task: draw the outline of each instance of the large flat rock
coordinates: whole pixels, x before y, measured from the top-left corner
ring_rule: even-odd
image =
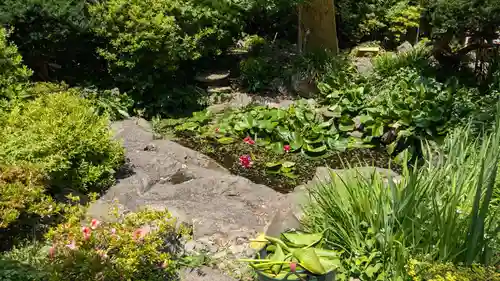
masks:
[[[131,119],[111,124],[116,138],[122,140],[125,148],[129,167],[117,184],[112,187],[95,203],[89,209],[89,215],[103,219],[109,219],[107,208],[117,201],[123,212],[136,211],[143,208],[168,209],[180,220],[193,226],[194,242],[190,242],[189,246],[192,250],[203,247],[215,254],[225,252],[221,255],[230,255],[231,259],[252,255],[253,251],[249,249],[248,240],[264,230],[277,211],[289,208],[287,197],[265,186],[254,183],[245,178],[233,175],[207,156],[168,140],[154,138],[153,132],[146,121],[141,119]]]

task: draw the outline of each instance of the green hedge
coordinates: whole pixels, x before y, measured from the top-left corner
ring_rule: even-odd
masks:
[[[99,190],[108,186],[113,183],[115,170],[121,165],[124,155],[123,149],[119,143],[112,140],[108,127],[108,117],[96,115],[90,102],[66,91],[54,94],[42,96],[32,101],[15,105],[10,112],[0,117],[0,164],[16,166],[28,164],[37,166],[49,176],[51,191],[56,191],[61,188],[69,187],[84,192],[91,190]]]
[[[0,27],[0,109],[6,106],[6,103],[12,99],[16,98],[31,75],[31,71],[27,67],[22,64],[22,58],[15,45],[11,44],[7,41],[7,31]]]

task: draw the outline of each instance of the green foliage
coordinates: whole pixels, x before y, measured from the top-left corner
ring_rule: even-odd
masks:
[[[443,39],[448,35],[452,35],[459,39],[470,35],[474,39],[491,40],[497,37],[497,28],[500,24],[500,19],[498,16],[500,13],[500,2],[493,0],[480,1],[476,0],[471,1],[463,0],[427,0],[427,17],[432,27],[434,35],[439,39]]]
[[[53,241],[49,254],[51,260],[47,267],[50,274],[50,280],[62,280],[73,279],[90,280],[98,278],[102,280],[174,280],[182,261],[181,256],[182,246],[179,239],[186,234],[187,229],[182,228],[176,229],[176,219],[167,211],[144,210],[137,213],[130,213],[116,223],[102,223],[94,219],[83,227],[80,223],[81,217],[76,215],[68,217],[67,223],[58,226],[50,230],[47,236],[48,241]],[[109,210],[116,215],[117,210]]]
[[[90,101],[92,105],[96,110],[98,115],[107,115],[112,120],[118,120],[130,117],[128,113],[134,103],[132,99],[126,93],[122,93],[116,88],[109,90],[99,90],[95,88],[85,88],[76,90],[81,92],[80,96]]]
[[[415,39],[406,37],[409,30],[414,29],[419,26],[420,16],[420,8],[418,4],[413,1],[403,0],[377,0],[363,1],[339,0],[335,2],[337,9],[337,16],[339,20],[339,24],[338,29],[340,38],[339,42],[350,45],[354,45],[363,40],[379,40],[392,47],[396,44],[405,40],[414,41]]]
[[[355,173],[341,177],[332,173],[332,182],[318,185],[311,190],[312,201],[306,211],[305,224],[310,231],[325,231],[325,237],[332,248],[346,250],[346,257],[357,255],[372,256],[374,251],[379,254],[375,262],[384,264],[383,278],[388,279],[406,276],[405,266],[411,256],[422,256],[431,261],[460,262],[470,265],[475,262],[485,264],[498,263],[494,257],[499,254],[491,251],[498,233],[498,209],[491,205],[491,199],[495,183],[500,154],[498,147],[500,140],[500,113],[493,132],[475,140],[471,139],[469,128],[456,130],[446,141],[443,149],[434,152],[428,147],[427,163],[418,169],[405,170],[403,179],[397,182],[390,179],[385,182],[377,172],[367,177]]]
[[[70,93],[63,92],[54,94],[42,96],[32,101],[14,106],[10,112],[0,117],[0,162],[8,165],[21,166],[25,163],[35,165],[41,168],[41,172],[48,175],[52,190],[69,187],[85,192],[89,189],[103,189],[114,182],[114,172],[122,164],[124,152],[120,144],[112,140],[108,127],[108,119],[104,116],[99,116],[95,114],[91,103]]]
[[[450,263],[441,263],[434,264],[415,261],[417,260],[411,259],[408,265],[408,273],[413,280],[432,281],[464,281],[483,280],[496,281],[500,280],[500,273],[495,271],[495,269],[491,267],[484,267],[479,265],[475,265],[472,267],[464,267],[456,266]]]
[[[100,48],[98,52],[108,63],[108,68],[120,89],[130,93],[139,106],[144,108],[150,103],[157,103],[161,101],[163,107],[173,110],[181,108],[185,109],[183,101],[190,98],[174,91],[172,95],[167,94],[173,83],[182,85],[183,79],[181,66],[191,64],[199,59],[218,55],[232,44],[232,37],[238,33],[241,26],[237,18],[238,12],[230,2],[219,1],[141,0],[128,1],[122,0],[113,0],[97,2],[88,6],[95,25],[95,32],[110,42],[106,48]]]
[[[0,3],[0,24],[12,27],[14,30],[11,38],[18,46],[26,64],[35,71],[35,77],[39,80],[63,80],[71,84],[88,80],[101,83],[107,79],[103,64],[95,53],[95,49],[102,44],[101,40],[94,35],[90,29],[88,14],[85,7],[88,1],[84,0],[5,0]]]
[[[0,28],[0,110],[7,105],[8,101],[18,98],[21,94],[24,87],[31,75],[31,71],[27,67],[22,64],[22,58],[18,51],[16,46],[8,42],[7,32],[4,28]]]
[[[186,120],[174,128],[178,131],[191,131],[202,137],[218,139],[222,144],[226,143],[227,137],[241,139],[247,136],[253,137],[258,145],[278,154],[284,154],[284,145],[290,145],[290,152],[301,152],[312,157],[322,156],[329,150],[343,151],[348,148],[371,147],[360,139],[347,135],[355,129],[354,121],[338,116],[328,116],[328,113],[317,107],[304,101],[299,101],[287,109],[270,108],[259,106],[227,113],[216,117],[215,122],[211,123],[212,117],[209,112],[196,113],[192,118]]]
[[[261,57],[251,57],[240,62],[240,78],[243,85],[251,92],[257,92],[266,90],[270,88],[274,79],[280,76],[281,72],[279,68],[277,68],[275,62],[271,58]]]
[[[394,75],[398,70],[402,68],[409,67],[415,68],[421,70],[426,70],[431,68],[429,64],[429,60],[431,56],[430,48],[425,45],[426,41],[422,41],[411,50],[406,52],[402,53],[396,55],[392,53],[388,53],[377,56],[374,60],[374,69],[376,73],[384,77],[388,77]]]
[[[58,207],[51,197],[45,193],[44,181],[44,176],[37,167],[23,166],[19,166],[15,167],[11,166],[0,166],[0,228],[5,228],[18,219],[21,214],[35,214],[43,217],[50,215],[58,211]]]
[[[255,246],[262,250],[259,255],[259,259],[241,260],[249,262],[259,275],[263,275],[273,279],[284,280],[295,280],[308,279],[313,275],[325,275],[336,269],[340,263],[338,252],[332,251],[323,248],[323,238],[321,233],[285,232],[280,235],[280,238],[276,238],[267,236],[261,236],[258,240],[253,242]],[[295,265],[294,269],[290,268]],[[265,256],[260,255],[265,253]]]
[[[45,264],[47,264],[48,260],[47,252],[42,243],[35,242],[31,243],[26,243],[22,246],[16,247],[7,252],[0,255],[0,279],[6,281],[23,281],[27,280],[34,281],[42,281],[47,280],[48,276],[44,269]]]
[[[22,244],[0,255],[0,276],[1,280],[16,281],[32,280],[37,281],[59,281],[71,279],[92,280],[176,280],[178,271],[182,265],[196,266],[196,257],[184,256],[181,239],[189,238],[187,229],[183,226],[177,227],[176,219],[167,211],[155,211],[147,209],[120,217],[116,209],[110,209],[110,215],[115,216],[116,220],[112,223],[106,223],[93,219],[89,221],[85,220],[86,206],[76,205],[64,205],[65,219],[63,223],[51,228],[46,235],[46,240],[42,242],[32,242]],[[70,197],[71,201],[78,201],[79,197]]]

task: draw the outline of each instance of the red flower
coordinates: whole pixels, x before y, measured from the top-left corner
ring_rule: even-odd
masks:
[[[284,148],[284,151],[288,153],[289,151],[290,153],[291,147],[290,145],[284,145],[283,150]]]
[[[251,145],[255,144],[255,141],[249,136],[248,136],[242,140],[244,141],[244,142]]]
[[[92,219],[91,222],[91,228],[94,229],[95,229],[99,226],[100,222],[100,221],[96,219]]]
[[[216,133],[219,133],[220,131],[219,127],[218,129],[217,127],[215,130]]]
[[[249,168],[251,167],[253,163],[251,157],[248,155],[243,155],[239,157],[240,163],[240,165],[244,167],[245,168]]]
[[[84,240],[88,240],[90,238],[91,234],[91,229],[88,227],[82,227],[82,231],[84,238]]]
[[[292,273],[296,271],[297,263],[293,262],[291,262],[290,265],[290,270]]]

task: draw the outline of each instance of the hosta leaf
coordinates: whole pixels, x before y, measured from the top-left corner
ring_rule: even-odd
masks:
[[[301,133],[293,132],[290,135],[290,139],[288,140],[291,148],[294,151],[299,149],[302,147],[303,143],[304,142],[302,136],[299,134]]]
[[[373,278],[375,274],[379,271],[382,266],[382,264],[380,263],[376,263],[378,264],[368,266],[365,270],[365,274],[370,278]]]
[[[289,168],[295,166],[295,162],[287,161],[286,161],[282,163],[282,166],[285,167]]]
[[[282,165],[284,163],[281,161],[277,161],[279,162],[268,162],[264,165],[266,165],[266,167],[271,168],[276,168]]]
[[[348,139],[343,138],[336,141],[334,148],[335,149],[339,151],[345,151],[348,147]]]
[[[278,243],[276,246],[276,251],[275,251],[273,256],[269,259],[274,262],[283,261],[285,260],[285,255],[280,245]],[[271,267],[271,271],[275,274],[278,274],[281,270],[282,264],[276,264]]]
[[[279,142],[273,142],[275,143],[272,143],[266,147],[275,153],[278,154],[283,154],[284,152],[283,147],[283,143]]]
[[[308,248],[306,249],[298,249],[293,252],[293,254],[298,260],[300,265],[308,271],[314,274],[321,275],[326,273],[326,272],[321,263],[318,256],[315,253],[313,248]]]
[[[321,248],[314,248],[315,253],[320,257],[333,258],[338,258],[340,257],[340,253],[334,250],[325,249]]]
[[[317,153],[326,151],[327,147],[326,145],[322,145],[318,147],[314,147],[308,144],[304,144],[303,148],[307,151],[310,152]]]
[[[292,137],[292,135],[290,131],[286,128],[282,126],[279,126],[275,128],[277,132],[283,141],[291,141]]]
[[[372,132],[371,131],[372,136],[377,137],[381,137],[384,133],[384,124],[379,122],[376,123],[369,127],[370,128]]]
[[[230,144],[234,142],[235,141],[234,138],[228,137],[224,137],[219,139],[218,138],[218,142],[222,144]]]
[[[323,237],[321,233],[308,234],[306,233],[296,233],[290,232],[288,233],[284,232],[286,233],[282,233],[283,238],[287,241],[294,247],[303,247],[316,244],[317,243],[321,241]]]
[[[357,117],[359,118],[358,119],[361,124],[366,124],[373,121],[374,120],[372,116],[368,115],[361,115]]]
[[[322,265],[326,273],[330,272],[336,269],[341,266],[341,263],[339,258],[335,258],[331,259],[322,257],[319,257],[321,265]]]
[[[339,124],[339,130],[345,132],[353,131],[355,128],[355,124]]]

